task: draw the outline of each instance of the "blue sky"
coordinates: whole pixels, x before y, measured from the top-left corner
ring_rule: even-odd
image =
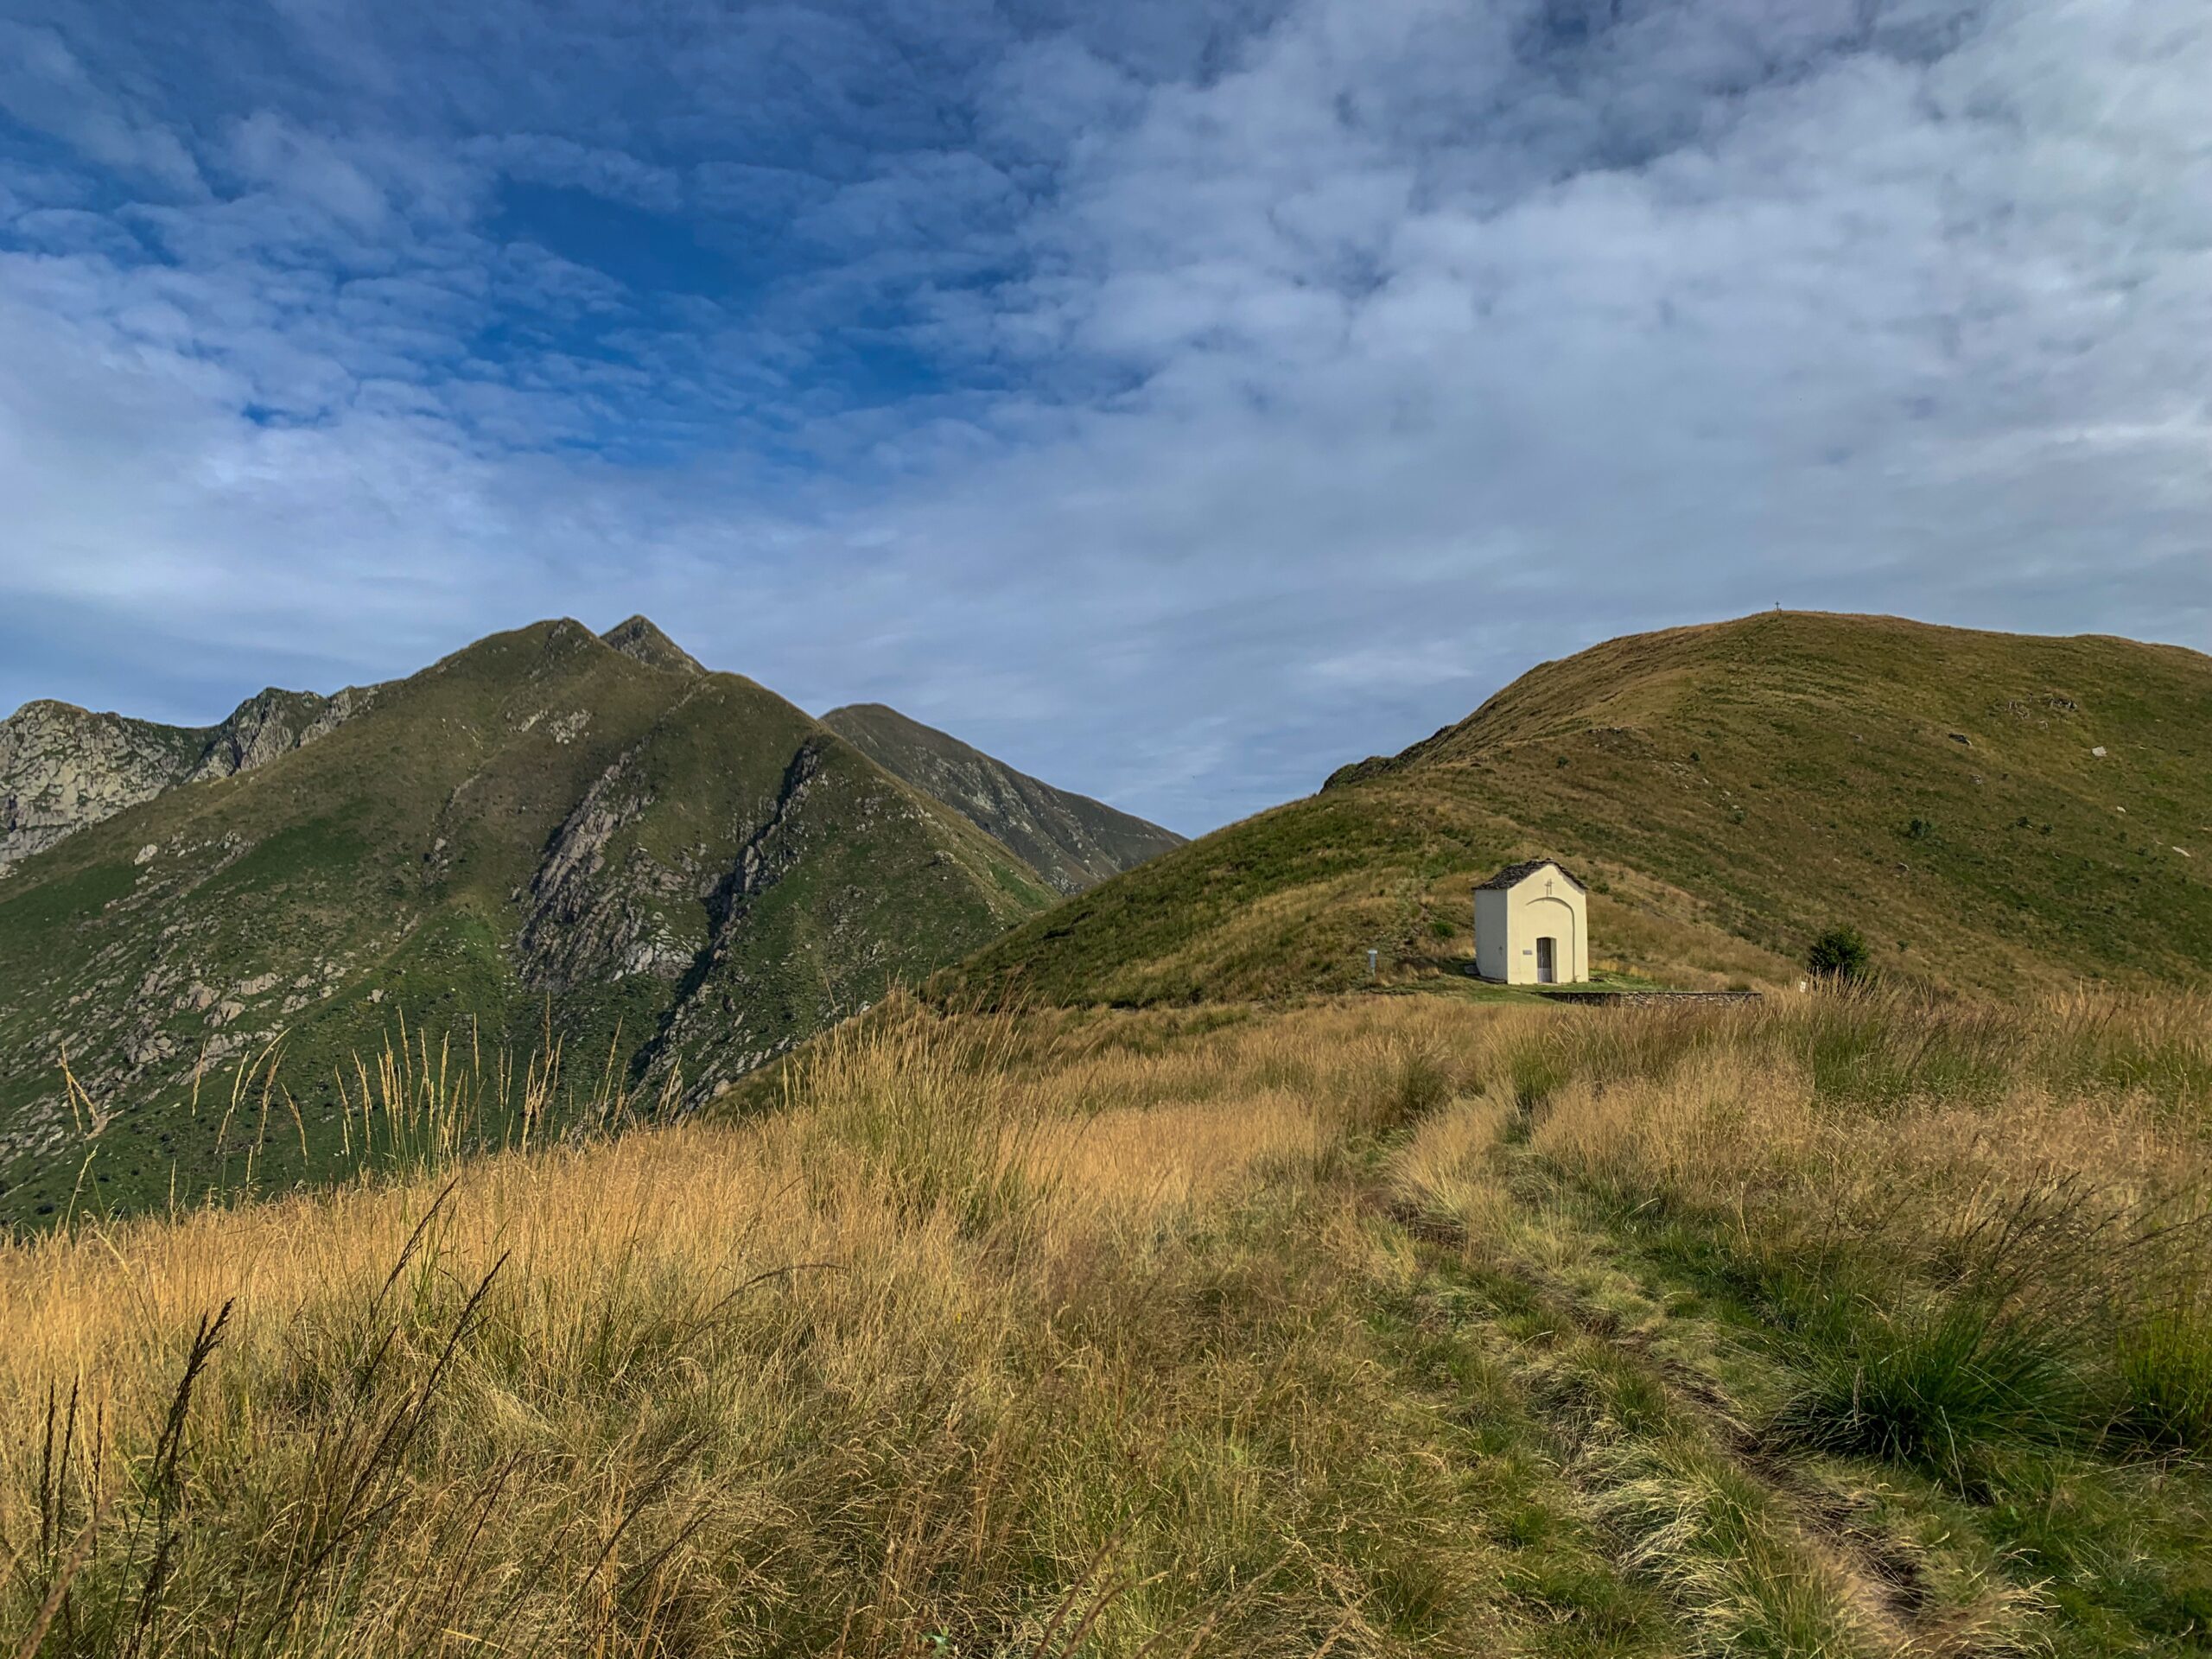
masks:
[[[810,708],[880,698],[1046,775],[1193,832],[1309,789],[1336,764],[1425,736],[1529,665],[1613,634],[1784,604],[2212,645],[2212,15],[2199,0],[1254,0],[1249,3],[443,3],[209,0],[194,7],[0,1],[0,707],[41,696],[200,722],[266,683],[324,689],[404,673],[489,630],[563,613],[602,626],[642,609],[713,665],[745,671]]]

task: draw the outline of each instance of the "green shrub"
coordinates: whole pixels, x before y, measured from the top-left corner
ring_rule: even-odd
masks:
[[[1844,982],[1859,982],[1871,975],[1871,955],[1864,936],[1856,928],[1833,925],[1813,940],[1805,960],[1810,973]]]

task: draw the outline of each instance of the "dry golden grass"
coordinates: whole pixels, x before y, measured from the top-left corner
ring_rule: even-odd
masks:
[[[1324,1000],[1286,1014],[1042,1013],[1022,1021],[949,1021],[960,1043],[837,1035],[819,1045],[791,1088],[795,1109],[742,1124],[696,1122],[619,1139],[461,1164],[436,1229],[450,1271],[462,1277],[506,1255],[512,1275],[581,1292],[620,1263],[661,1262],[706,1284],[760,1264],[881,1246],[895,1218],[868,1213],[868,1167],[804,1158],[808,1149],[868,1142],[860,1118],[936,1131],[945,1160],[966,1168],[977,1153],[956,1126],[987,1122],[1041,1198],[1035,1224],[1068,1243],[1208,1201],[1262,1160],[1313,1156],[1349,1122],[1390,1110],[1377,1085],[1410,1055],[1427,1056],[1460,1078],[1495,1078],[1491,1091],[1424,1120],[1395,1162],[1411,1192],[1446,1192],[1510,1110],[1514,1064],[1592,1068],[1548,1091],[1532,1142],[1544,1154],[1717,1204],[1780,1183],[1800,1194],[1891,1191],[1903,1172],[1959,1198],[2070,1171],[2126,1196],[2212,1187],[2201,1092],[2156,1093],[2146,1055],[2177,1043],[2212,1077],[2212,1011],[2196,1001],[2072,996],[2021,1010],[1976,1039],[2003,1050],[2026,1080],[1965,1101],[1932,1085],[1875,1119],[1852,1099],[1822,1101],[1804,1052],[1834,1012],[1833,998],[1782,999],[1764,1010],[1643,1014],[1631,1020],[1656,1071],[1585,1043],[1590,1016],[1408,998]],[[426,1179],[28,1238],[0,1253],[0,1420],[17,1429],[52,1382],[79,1379],[128,1419],[165,1394],[165,1366],[200,1313],[235,1300],[234,1351],[275,1334],[305,1300],[385,1273],[442,1182]],[[2111,1086],[2085,1090],[2081,1048],[2094,1042],[2110,1052]],[[910,1164],[927,1166],[928,1147],[897,1147]]]
[[[940,1155],[952,1174],[986,1179],[972,1146],[944,1147],[945,1124],[965,1107],[1005,1142],[1004,1169],[1026,1175],[1039,1198],[1028,1224],[1045,1256],[1084,1250],[1101,1232],[1146,1224],[1217,1196],[1260,1159],[1315,1154],[1323,1130],[1311,1105],[1280,1090],[1230,1101],[1218,1099],[1221,1067],[1179,1067],[1187,1078],[1214,1071],[1213,1086],[1185,1104],[1165,1103],[1159,1064],[1131,1055],[1119,1067],[1141,1080],[1132,1106],[1025,1126],[1022,1091],[924,1075],[927,1048],[912,1037],[893,1046],[832,1039],[795,1091],[811,1104],[754,1123],[691,1122],[619,1139],[461,1163],[449,1177],[338,1192],[26,1239],[0,1254],[0,1319],[14,1336],[0,1351],[0,1421],[16,1454],[52,1384],[80,1386],[88,1404],[142,1427],[167,1405],[172,1362],[200,1317],[227,1301],[235,1305],[227,1363],[264,1344],[280,1344],[302,1308],[334,1294],[374,1290],[442,1192],[435,1232],[442,1274],[472,1281],[504,1258],[505,1277],[531,1285],[537,1336],[572,1318],[613,1278],[669,1272],[702,1287],[729,1284],[762,1269],[826,1256],[958,1296],[957,1236],[931,1211],[912,1224],[880,1202],[882,1176],[866,1146],[824,1128],[874,1103],[940,1131]],[[826,1278],[792,1274],[790,1294],[839,1303],[850,1295],[850,1271]],[[1110,1090],[1115,1066],[1092,1062],[1081,1071],[1088,1090]],[[972,1098],[946,1109],[963,1085]],[[930,1148],[903,1148],[919,1162]]]
[[[1100,1651],[1176,1653],[1212,1622],[1241,1624],[1257,1650],[1300,1651],[1316,1620],[1344,1629],[1347,1650],[1388,1650],[1362,1609],[1359,1567],[1295,1542],[1300,1511],[1364,1476],[1345,1440],[1403,1414],[1373,1375],[1348,1373],[1342,1287],[1330,1275],[1198,1239],[1223,1231],[1266,1171],[1313,1170],[1395,1052],[1390,1012],[1326,1011],[1283,1031],[1234,1030],[1161,1053],[1075,1030],[1014,1034],[1005,1023],[897,1015],[822,1043],[786,1074],[786,1109],[753,1123],[702,1122],[461,1164],[448,1175],[29,1240],[0,1255],[0,1318],[17,1337],[0,1351],[0,1535],[23,1583],[57,1576],[69,1541],[105,1506],[110,1517],[55,1628],[67,1652],[125,1642],[149,1583],[178,1651],[223,1650],[207,1599],[242,1581],[252,1644],[275,1651],[539,1650],[947,1652],[930,1642],[1041,1644],[1055,1619]],[[193,1457],[165,1499],[160,1442],[194,1331],[219,1307],[232,1312],[189,1405]],[[1394,1545],[1460,1563],[1435,1592],[1462,1624],[1493,1618],[1471,1599],[1484,1541],[1468,1533]],[[1263,1408],[1296,1425],[1287,1472],[1255,1459],[1243,1418]],[[171,1512],[202,1517],[164,1556]],[[1262,1491],[1287,1478],[1298,1495],[1283,1506]],[[52,1420],[76,1441],[56,1465]],[[1298,1469],[1338,1456],[1336,1476]]]
[[[2157,1251],[2193,1249],[2212,1195],[2212,1137],[2205,1086],[2212,1077],[2212,1010],[2198,999],[2120,1001],[2075,995],[2000,1015],[1974,1009],[1926,1014],[1920,1030],[1875,999],[1792,998],[1771,1010],[1723,1015],[1710,1035],[1659,1066],[1618,1065],[1569,1077],[1548,1093],[1529,1135],[1532,1151],[1589,1181],[1707,1212],[1792,1214],[1867,1238],[1911,1232],[1930,1240],[1963,1236],[2015,1212],[2030,1194],[2060,1195],[2084,1224],[2092,1216],[2172,1235]]]
[[[1474,1238],[1493,1236],[1511,1209],[1510,1200],[1497,1174],[1495,1152],[1516,1109],[1511,1099],[1496,1091],[1456,1102],[1422,1120],[1389,1164],[1389,1189],[1404,1211],[1422,1220],[1452,1225]]]
[[[2173,1264],[2201,1229],[2175,1209],[2206,1191],[2212,1056],[2200,1004],[2071,999],[2006,1012],[1815,996],[1749,1009],[1567,1010],[1388,995],[1293,1007],[946,1018],[899,1005],[817,1044],[784,1069],[764,1114],[507,1154],[312,1196],[17,1241],[0,1260],[0,1633],[63,1587],[39,1652],[1035,1654],[1893,1651],[1903,1629],[1838,1554],[1637,1344],[1695,1356],[1742,1339],[1669,1334],[1667,1292],[1632,1257],[1655,1226],[1706,1240],[1753,1281],[1803,1256],[1817,1274],[1893,1255],[1936,1300],[1962,1243],[2019,1233],[2021,1193],[2042,1194],[2030,1288],[2066,1272],[2136,1297],[2098,1335],[2160,1386],[2158,1433],[2194,1435],[2195,1302],[2149,1323],[2135,1262]],[[1959,1628],[1993,1649],[2040,1642],[2046,1602],[1968,1522],[1892,1492]],[[180,1410],[180,1371],[204,1320],[231,1312]],[[1848,1275],[1815,1282],[1820,1295],[1890,1293]],[[1478,1319],[1469,1298],[1510,1280],[1522,1287]],[[2149,1242],[2105,1223],[2189,1222]]]

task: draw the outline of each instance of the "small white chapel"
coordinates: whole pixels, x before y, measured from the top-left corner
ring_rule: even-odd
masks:
[[[1480,978],[1508,984],[1579,983],[1590,977],[1586,887],[1553,860],[1539,859],[1509,865],[1474,887],[1476,972]]]

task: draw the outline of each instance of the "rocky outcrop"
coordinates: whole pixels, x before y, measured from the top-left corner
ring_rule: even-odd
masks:
[[[213,729],[201,759],[185,781],[225,777],[255,768],[320,738],[371,704],[374,690],[348,687],[330,698],[271,688],[242,702],[228,719]]]
[[[696,1064],[685,1096],[693,1105],[710,1096],[728,1077],[760,1064],[788,1045],[786,1040],[749,1051],[745,1046],[746,1011],[741,997],[748,976],[741,968],[732,973],[732,951],[748,906],[785,878],[804,857],[805,839],[800,816],[822,774],[825,755],[823,741],[810,739],[801,745],[787,764],[778,795],[747,835],[735,861],[707,894],[708,939],[686,969],[680,996],[655,1039],[639,1054],[639,1070],[646,1076],[663,1077],[677,1056],[690,1048]],[[701,988],[716,978],[724,981],[718,995],[701,997]],[[700,1039],[701,1027],[718,1027],[721,1041]]]
[[[64,702],[41,701],[28,703],[0,725],[0,871],[51,846],[78,830],[149,798],[187,776],[203,749],[194,733],[108,714],[95,714]]]
[[[556,835],[527,891],[519,941],[522,976],[534,989],[558,991],[643,972],[675,981],[690,965],[693,953],[677,939],[664,919],[668,902],[692,887],[683,872],[667,869],[635,846],[612,858],[609,852],[623,831],[645,817],[654,798],[636,769],[634,753],[626,754],[600,777]]]
[[[226,721],[209,728],[181,728],[101,713],[54,701],[32,702],[0,723],[0,874],[79,830],[180,785],[248,771],[315,740],[370,705],[374,691],[350,688],[330,698],[271,688],[244,702]]]

